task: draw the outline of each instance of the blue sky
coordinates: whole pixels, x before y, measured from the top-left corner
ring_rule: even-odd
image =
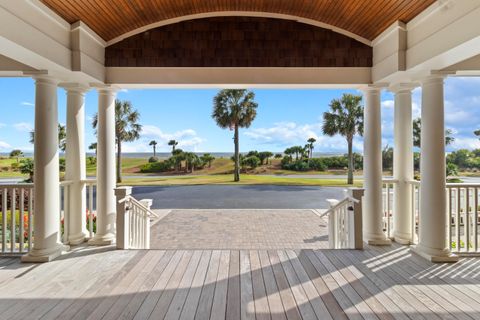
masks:
[[[158,151],[169,151],[168,140],[175,139],[179,141],[182,149],[200,152],[229,152],[233,150],[232,131],[219,129],[211,118],[212,99],[218,90],[152,89],[136,90],[123,90],[118,93],[118,98],[128,100],[140,111],[143,130],[141,139],[134,143],[125,144],[123,149],[127,152],[150,152],[148,142],[153,139],[159,142]],[[339,97],[345,92],[360,93],[355,90],[277,90],[255,89],[256,99],[259,105],[257,118],[249,129],[242,129],[240,139],[241,151],[258,150],[282,151],[287,147],[293,145],[304,145],[308,137],[314,137],[318,140],[314,150],[320,152],[346,152],[346,145],[342,137],[326,137],[321,135],[321,119],[331,99]],[[29,142],[29,131],[33,129],[34,117],[34,84],[31,78],[0,78],[0,152],[8,152],[13,148],[19,148],[27,152],[32,151],[33,147]],[[453,150],[461,148],[480,148],[480,142],[471,131],[480,128],[480,78],[447,78],[445,86],[445,118],[446,126],[454,131],[455,142],[448,150]],[[382,104],[383,144],[393,145],[393,97],[389,92],[382,92]],[[93,90],[86,95],[86,146],[96,140],[90,122],[97,109],[97,93]],[[59,121],[64,125],[66,113],[66,96],[64,90],[58,89]],[[420,115],[421,92],[418,87],[413,94],[413,110],[415,118]],[[354,147],[356,151],[362,151],[362,139],[357,137]]]

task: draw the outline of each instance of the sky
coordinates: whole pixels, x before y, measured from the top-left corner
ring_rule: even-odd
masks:
[[[122,100],[129,100],[140,113],[140,122],[143,126],[140,140],[133,143],[125,143],[121,148],[126,152],[151,152],[149,141],[154,140],[158,142],[157,151],[163,152],[170,151],[167,141],[174,139],[179,141],[179,147],[185,150],[199,152],[233,152],[233,131],[219,128],[211,117],[213,96],[219,91],[214,89],[129,89],[118,92],[117,97]],[[339,136],[327,137],[322,135],[321,130],[323,113],[328,110],[330,101],[346,93],[362,94],[358,90],[294,89],[252,89],[255,93],[255,100],[259,105],[256,118],[250,128],[240,129],[240,148],[243,153],[252,150],[279,152],[292,145],[304,145],[309,137],[316,137],[315,152],[344,153],[347,148],[344,138]],[[29,131],[33,130],[34,116],[34,81],[29,78],[0,78],[0,152],[8,152],[15,148],[30,153],[34,147],[29,142]],[[455,142],[446,149],[451,151],[463,148],[480,148],[480,140],[473,135],[473,131],[480,128],[480,78],[451,78],[445,80],[445,127],[452,129]],[[393,146],[393,95],[387,91],[382,91],[382,145]],[[96,140],[91,124],[92,117],[97,111],[97,92],[91,89],[86,96],[86,147]],[[59,87],[58,92],[59,123],[66,124],[66,92]],[[413,117],[419,117],[421,108],[421,88],[413,90]],[[360,136],[354,141],[354,150],[361,153],[363,141]]]

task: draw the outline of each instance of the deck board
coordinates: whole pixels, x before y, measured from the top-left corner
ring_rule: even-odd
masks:
[[[480,318],[480,259],[463,258],[456,264],[433,264],[411,253],[408,248],[395,244],[390,247],[366,247],[364,251],[299,249],[293,250],[193,250],[105,251],[89,253],[74,252],[49,264],[23,264],[16,258],[0,258],[0,319],[209,319],[398,319],[461,319],[468,320]]]

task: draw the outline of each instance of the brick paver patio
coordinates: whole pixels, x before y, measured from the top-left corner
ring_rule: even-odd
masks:
[[[294,249],[319,249],[328,247],[328,240],[327,221],[312,210],[246,209],[189,210],[183,209],[171,211],[153,226],[151,230],[151,249],[158,249]]]

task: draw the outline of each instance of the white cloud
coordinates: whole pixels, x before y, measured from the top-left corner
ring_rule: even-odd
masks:
[[[3,141],[0,141],[0,150],[4,151],[12,149],[12,146],[9,144]]]
[[[4,127],[7,125],[4,123],[0,123],[0,128]]]
[[[454,141],[451,145],[450,147],[455,150],[460,149],[476,149],[480,148],[480,141],[478,138],[459,136],[461,137],[456,136]]]
[[[394,100],[385,100],[381,102],[381,106],[385,108],[393,108],[394,106]]]
[[[156,140],[158,144],[156,149],[159,151],[170,151],[172,147],[168,146],[168,141],[173,140],[177,140],[179,143],[177,147],[185,150],[196,151],[199,145],[206,141],[200,137],[199,137],[196,131],[192,129],[187,129],[170,133],[162,131],[159,127],[151,125],[145,125],[142,127],[141,140],[133,143],[125,144],[124,148],[125,152],[150,152],[152,147],[148,145],[150,140]]]
[[[29,132],[33,130],[33,126],[29,123],[25,122],[19,122],[21,123],[17,123],[13,124],[13,126],[16,130],[25,132]]]
[[[347,152],[347,143],[344,137],[337,135],[332,137],[326,136],[322,134],[322,127],[321,123],[307,124],[298,124],[294,122],[281,122],[279,123],[275,123],[272,127],[262,128],[255,128],[246,130],[244,134],[257,142],[257,143],[267,145],[272,145],[277,147],[284,148],[294,145],[304,145],[308,139],[312,137],[316,139],[315,147],[315,151],[320,152]],[[363,150],[363,144],[362,139],[358,138],[354,140],[354,151],[359,151]]]
[[[35,106],[34,103],[24,101],[20,103],[22,104],[20,105],[27,106]]]

